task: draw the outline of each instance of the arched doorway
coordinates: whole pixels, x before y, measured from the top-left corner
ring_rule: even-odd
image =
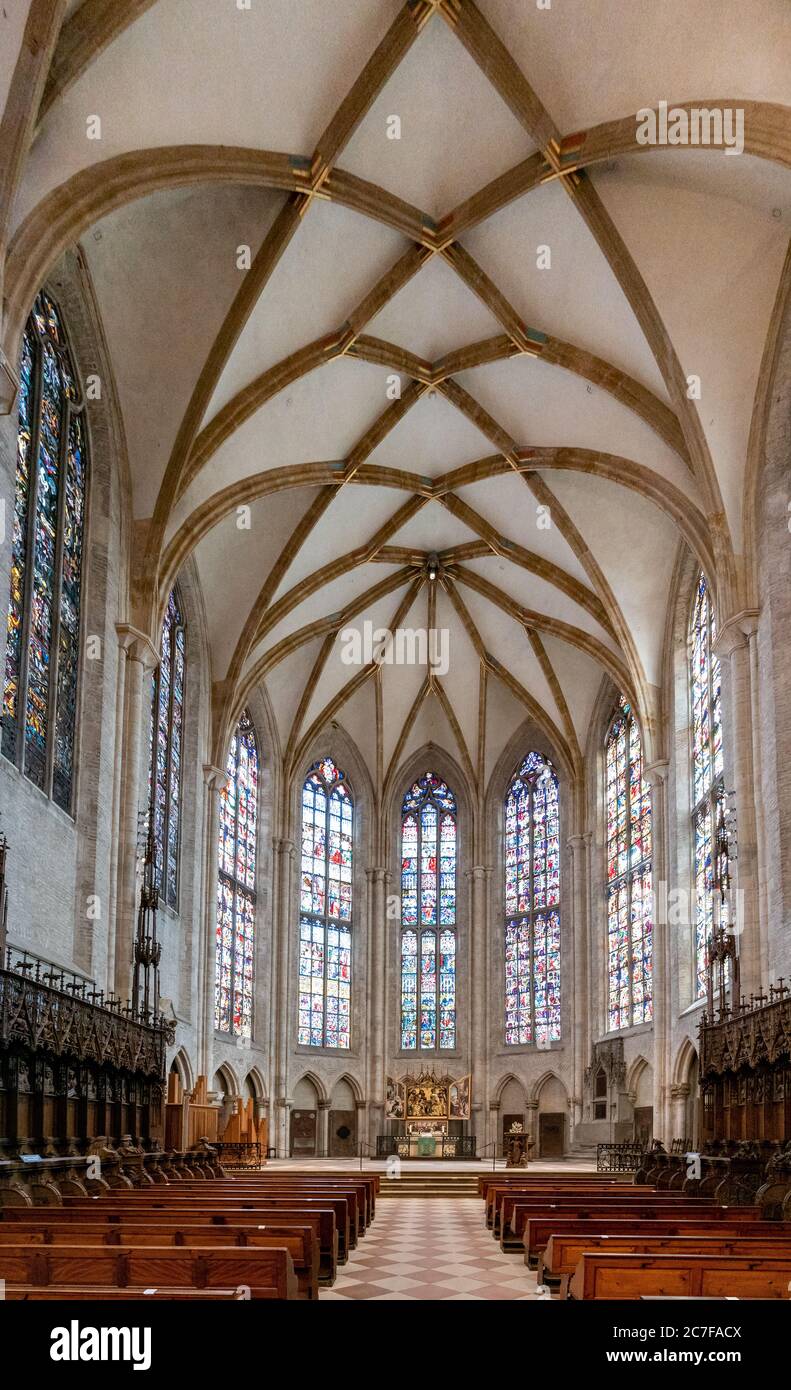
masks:
[[[357,1150],[357,1114],[355,1093],[348,1079],[342,1077],[334,1087],[331,1098],[329,1116],[329,1157],[353,1157]]]
[[[310,1076],[303,1076],[294,1089],[290,1120],[289,1154],[293,1157],[316,1157],[317,1151],[319,1094],[315,1085]]]

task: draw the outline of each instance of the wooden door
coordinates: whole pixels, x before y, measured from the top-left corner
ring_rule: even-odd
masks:
[[[355,1157],[357,1147],[356,1124],[356,1110],[330,1110],[329,1115],[329,1157]]]
[[[316,1110],[295,1110],[291,1112],[290,1131],[290,1154],[295,1157],[311,1157],[316,1155],[317,1116]]]
[[[653,1107],[636,1107],[634,1113],[634,1134],[635,1142],[641,1144],[646,1148],[650,1147],[653,1136]]]
[[[564,1151],[565,1125],[565,1115],[561,1113],[544,1113],[539,1115],[539,1158],[562,1158]]]

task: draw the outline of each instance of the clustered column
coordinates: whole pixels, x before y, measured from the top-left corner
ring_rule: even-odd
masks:
[[[119,825],[118,885],[116,893],[116,928],[114,962],[114,990],[121,999],[127,998],[131,990],[132,952],[135,929],[139,823],[141,776],[145,730],[150,726],[150,703],[143,698],[147,679],[159,664],[159,653],[145,633],[127,625],[117,625],[119,647],[125,652],[127,657],[124,687],[123,739],[119,739],[121,765],[120,770],[121,799]]]
[[[753,688],[750,653],[749,634],[754,631],[756,615],[749,611],[727,622],[718,635],[714,646],[720,660],[728,662],[731,723],[726,746],[726,778],[729,761],[737,820],[737,855],[732,874],[735,896],[741,990],[746,995],[760,992],[768,971],[767,952],[762,937],[758,908],[757,875],[757,843],[753,745],[753,705],[758,699],[758,690]]]
[[[368,1139],[371,1144],[375,1143],[375,1128],[383,1125],[385,1099],[384,1026],[385,1012],[387,896],[386,892],[389,876],[383,867],[374,867],[367,871],[370,907],[369,1004],[368,1022],[369,1056],[370,1131]]]
[[[290,1100],[287,1094],[288,1024],[288,990],[290,975],[290,943],[292,926],[291,907],[293,867],[295,856],[295,846],[293,840],[279,839],[275,841],[277,911],[275,940],[273,944],[273,979],[276,991],[276,1006],[273,1010],[273,1034],[275,1065],[275,1091],[278,1109],[278,1133],[273,1138],[280,1157],[287,1157],[290,1143],[289,1128]]]
[[[470,1064],[473,1074],[474,1092],[483,1097],[488,1091],[487,1046],[487,1002],[488,998],[486,942],[487,908],[487,889],[490,872],[485,866],[477,865],[470,870],[471,888],[471,949],[470,953],[471,1017],[471,1035]]]
[[[652,860],[652,884],[655,907],[652,931],[652,971],[654,1056],[653,1127],[654,1137],[666,1143],[676,1136],[669,1107],[670,1046],[670,1021],[671,1017],[669,927],[667,915],[668,815],[667,780],[669,765],[668,760],[660,760],[646,767],[645,772],[651,787]]]
[[[573,1046],[573,1086],[571,1118],[574,1127],[583,1120],[584,1071],[586,1067],[588,1027],[588,954],[589,950],[587,909],[588,837],[580,833],[569,838],[572,860],[572,930],[568,938],[573,942],[573,977],[574,985],[571,1011]]]

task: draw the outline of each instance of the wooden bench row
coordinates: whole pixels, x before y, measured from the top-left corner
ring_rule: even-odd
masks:
[[[241,1285],[245,1297],[317,1299],[319,1280],[333,1281],[338,1264],[365,1233],[374,1215],[378,1177],[367,1177],[259,1174],[208,1181],[185,1178],[169,1186],[117,1187],[99,1197],[67,1196],[62,1206],[41,1208],[17,1207],[0,1211],[0,1276],[17,1299],[61,1296],[50,1291],[86,1287],[104,1289],[107,1297],[129,1290],[129,1297],[166,1296],[163,1290],[197,1291],[202,1298],[215,1289],[230,1298]]]
[[[580,1300],[603,1299],[638,1299],[648,1295],[681,1297],[787,1299],[791,1274],[791,1254],[780,1253],[757,1256],[726,1254],[698,1254],[686,1256],[681,1254],[612,1253],[598,1251],[583,1253],[568,1283],[567,1298]]]
[[[291,1254],[284,1248],[268,1249],[196,1249],[87,1246],[83,1244],[49,1246],[0,1244],[0,1277],[7,1285],[44,1288],[51,1285],[125,1288],[168,1287],[203,1289],[242,1287],[252,1299],[275,1297],[279,1299],[295,1299],[299,1290]]]

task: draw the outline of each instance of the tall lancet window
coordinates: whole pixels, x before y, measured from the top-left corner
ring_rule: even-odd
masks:
[[[414,783],[403,799],[402,812],[401,1046],[405,1050],[453,1049],[456,1045],[456,919],[457,813],[455,797],[444,782],[432,772],[428,772]]]
[[[505,936],[506,1044],[513,1045],[559,1041],[561,1036],[560,994],[560,814],[558,778],[550,761],[533,750],[525,758],[509,786],[505,802]]]
[[[72,810],[80,637],[80,619],[88,458],[82,395],[59,309],[43,290],[38,296],[24,333],[20,369],[16,486],[11,541],[11,578],[2,715],[2,752],[65,811]]]
[[[219,855],[217,898],[215,1004],[215,1027],[218,1031],[246,1038],[252,1037],[256,888],[258,758],[255,734],[249,715],[245,710],[240,720],[229,749],[226,767],[228,780],[220,798]]]
[[[152,680],[152,710],[150,775],[153,780],[155,849],[155,879],[161,900],[173,909],[177,909],[181,805],[181,775],[183,728],[185,663],[185,629],[178,593],[175,587],[170,594],[161,634],[161,660]]]
[[[606,741],[607,897],[609,1008],[608,1029],[617,1031],[652,1019],[652,839],[650,787],[644,777],[642,748],[639,727],[629,704],[622,695]]]
[[[716,634],[716,616],[703,573],[698,578],[690,631],[691,668],[690,675],[690,693],[692,728],[692,815],[694,854],[696,998],[705,998],[709,939],[714,923],[715,899],[720,886],[728,880],[727,837],[725,833],[725,805],[720,662],[712,650]]]
[[[328,757],[312,765],[302,789],[302,819],[298,1037],[299,1045],[346,1049],[350,1046],[353,897],[353,847],[354,809],[351,793],[343,773]]]

